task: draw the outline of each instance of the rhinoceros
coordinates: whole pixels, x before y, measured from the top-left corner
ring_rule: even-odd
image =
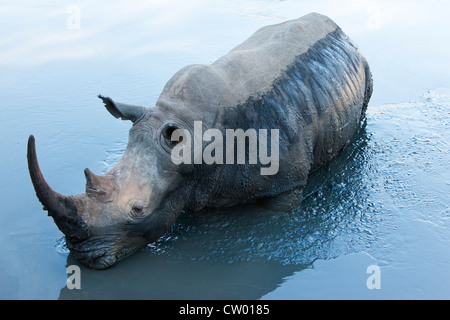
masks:
[[[154,107],[146,107],[116,102],[109,97],[99,96],[110,113],[115,117],[132,122],[127,147],[120,161],[102,175],[97,175],[85,168],[86,193],[73,196],[60,195],[49,186],[40,170],[35,149],[35,138],[31,135],[28,141],[28,163],[30,175],[38,198],[66,238],[67,247],[80,262],[95,269],[105,269],[159,238],[172,228],[180,213],[185,211],[194,213],[206,208],[216,208],[256,202],[272,210],[285,211],[298,207],[309,173],[333,160],[348,143],[359,127],[372,93],[373,82],[368,63],[359,49],[330,18],[313,12],[301,18],[261,28],[244,42],[211,64],[190,65],[177,72],[166,84]],[[278,150],[277,169],[271,174],[261,174],[262,162],[248,161],[232,164],[221,161],[210,163],[203,161],[173,161],[173,151],[177,146],[190,144],[185,134],[174,138],[174,133],[187,132],[193,136],[196,123],[202,130],[214,129],[215,137],[231,129],[247,132],[251,129],[279,134],[275,146],[266,146],[266,154]],[[211,134],[209,140],[203,136],[193,153],[208,147],[207,141],[212,141]],[[250,143],[246,140],[244,156],[249,154]],[[236,152],[237,145],[233,148],[225,150]]]

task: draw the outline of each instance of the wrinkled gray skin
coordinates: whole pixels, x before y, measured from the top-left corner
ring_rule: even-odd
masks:
[[[38,198],[65,236],[68,247],[74,256],[90,268],[103,269],[160,237],[171,228],[182,210],[197,211],[207,207],[219,207],[254,201],[278,210],[288,210],[297,204],[310,171],[331,161],[347,144],[358,128],[372,92],[372,80],[366,60],[353,42],[327,17],[317,14],[310,14],[302,18],[262,28],[246,41],[210,65],[192,65],[184,68],[174,75],[166,85],[154,108],[147,108],[114,102],[109,98],[99,96],[112,116],[133,122],[127,148],[121,160],[101,177],[86,169],[86,193],[75,196],[64,196],[54,191],[46,182],[39,168],[36,155],[34,137],[30,136],[28,147],[28,160],[30,173]],[[192,138],[194,121],[202,121],[204,128],[218,128],[225,134],[225,129],[280,129],[280,161],[277,175],[260,175],[260,164],[233,165],[175,164],[171,161],[170,152],[174,144],[170,140],[172,130],[179,128],[190,130]]]

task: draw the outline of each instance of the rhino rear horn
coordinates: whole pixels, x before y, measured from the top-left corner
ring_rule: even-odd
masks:
[[[115,177],[112,175],[97,175],[87,168],[84,171],[86,179],[86,194],[91,195],[107,195],[113,192],[116,186]]]
[[[123,120],[129,120],[134,123],[138,121],[143,118],[147,111],[147,108],[140,106],[122,103],[116,102],[111,99],[112,98],[101,96],[103,95],[97,95],[104,103],[107,110],[116,118],[120,118]]]

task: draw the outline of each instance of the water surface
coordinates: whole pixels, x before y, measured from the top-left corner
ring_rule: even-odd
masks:
[[[178,299],[195,299],[400,298],[450,298],[450,238],[450,174],[448,168],[450,161],[450,80],[448,4],[442,1],[274,1],[268,0],[174,1],[129,1],[124,4],[108,1],[79,1],[75,4],[48,0],[37,3],[25,1],[3,1],[0,7],[0,101],[1,112],[0,169],[2,173],[0,185],[0,299]],[[83,172],[86,167],[97,173],[103,173],[119,159],[126,145],[130,123],[111,118],[95,95],[100,93],[121,101],[148,106],[154,105],[165,83],[178,70],[188,64],[212,62],[244,40],[260,27],[299,17],[312,11],[323,13],[332,17],[360,47],[368,59],[374,76],[375,88],[365,123],[348,148],[331,164],[311,175],[303,204],[292,212],[276,214],[251,205],[195,215],[184,213],[171,231],[158,241],[107,270],[99,272],[81,266],[81,290],[66,289],[66,266],[79,263],[67,252],[62,235],[37,200],[26,168],[26,142],[29,134],[35,134],[40,165],[49,183],[62,194],[75,194],[83,192],[85,182]],[[366,285],[368,265],[381,266],[381,290],[369,290]]]

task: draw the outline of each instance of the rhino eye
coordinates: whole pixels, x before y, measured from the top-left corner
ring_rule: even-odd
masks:
[[[132,214],[135,216],[139,216],[143,213],[144,209],[145,208],[141,205],[137,205],[133,206],[132,210]]]
[[[165,124],[161,130],[161,144],[163,147],[167,152],[171,152],[171,150],[175,145],[179,143],[179,141],[172,141],[172,134],[173,134],[175,130],[179,129],[179,126],[178,126],[174,124]]]

